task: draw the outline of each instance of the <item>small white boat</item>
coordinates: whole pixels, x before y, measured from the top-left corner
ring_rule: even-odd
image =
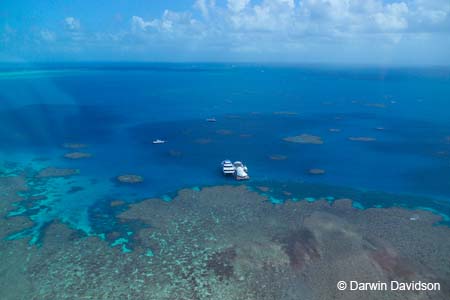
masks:
[[[163,144],[167,142],[168,141],[157,139],[152,142],[154,144]]]
[[[250,178],[248,174],[248,169],[242,162],[238,161],[237,161],[233,163],[233,164],[235,168],[235,176],[236,180],[247,180]]]
[[[216,122],[218,121],[214,118],[207,118],[206,121],[209,122]]]
[[[221,162],[222,170],[223,174],[226,175],[231,175],[235,174],[235,167],[230,160],[225,160]]]

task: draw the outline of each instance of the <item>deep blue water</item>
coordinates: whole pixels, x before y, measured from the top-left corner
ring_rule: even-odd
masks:
[[[249,167],[253,182],[281,182],[314,183],[404,194],[431,196],[448,202],[450,198],[450,68],[389,69],[294,66],[156,64],[69,64],[28,67],[23,70],[17,66],[2,66],[3,72],[0,76],[0,160],[3,164],[2,173],[14,172],[4,162],[15,162],[38,169],[48,166],[78,168],[81,173],[68,179],[53,179],[29,192],[29,196],[39,192],[47,195],[38,208],[17,210],[43,225],[57,217],[86,231],[101,232],[102,224],[93,224],[94,218],[108,217],[104,203],[114,199],[133,201],[149,197],[171,195],[181,188],[235,182],[221,176],[218,166],[222,159],[243,160]],[[92,158],[72,161],[62,158],[69,151],[60,146],[65,142],[84,143],[90,146],[82,150],[93,154]],[[286,143],[282,138],[301,134],[310,134],[322,137],[324,144],[320,145]],[[141,174],[145,180],[143,184],[129,186],[117,184],[115,177],[125,173]],[[314,176],[307,174],[310,168],[326,169],[326,175]],[[374,142],[355,142],[348,137],[375,137]],[[157,138],[169,140],[165,145],[154,145],[150,142]],[[284,155],[287,160],[270,160],[270,155]],[[207,117],[216,117],[217,123],[205,122]],[[330,132],[329,128],[337,128],[340,132]],[[370,205],[377,205],[372,198]]]

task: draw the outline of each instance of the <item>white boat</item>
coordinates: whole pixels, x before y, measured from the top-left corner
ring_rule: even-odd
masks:
[[[229,160],[225,160],[221,162],[222,170],[224,175],[231,175],[235,174],[235,167],[231,161]]]
[[[168,141],[157,139],[152,142],[154,144],[163,144],[167,142]]]
[[[214,118],[207,118],[206,121],[209,122],[216,122],[218,121]]]
[[[235,168],[235,174],[236,180],[247,180],[250,178],[248,174],[248,169],[243,163],[239,161],[235,161],[233,164]]]

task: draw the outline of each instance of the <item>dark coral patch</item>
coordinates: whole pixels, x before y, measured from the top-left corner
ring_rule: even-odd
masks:
[[[213,253],[209,259],[207,263],[207,268],[213,271],[220,280],[227,279],[233,276],[234,272],[233,262],[237,255],[235,248],[231,247],[218,252]]]
[[[84,190],[84,188],[80,186],[73,186],[68,190],[67,194],[73,194],[78,192]]]
[[[291,266],[296,269],[302,269],[309,260],[314,260],[320,258],[317,241],[312,231],[308,229],[304,228],[299,230],[291,231],[284,237],[280,240],[283,249],[286,254],[289,258]]]
[[[387,273],[390,278],[410,278],[415,273],[411,269],[408,263],[403,259],[385,248],[379,248],[374,251],[370,254],[371,258],[379,265],[381,269]]]

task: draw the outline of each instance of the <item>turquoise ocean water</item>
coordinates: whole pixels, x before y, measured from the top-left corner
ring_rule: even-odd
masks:
[[[388,206],[424,207],[446,215],[450,214],[450,68],[392,69],[353,67],[205,64],[92,64],[59,64],[36,66],[2,65],[0,76],[0,159],[2,175],[15,176],[27,167],[31,174],[49,166],[79,169],[79,174],[67,178],[31,179],[32,188],[22,195],[30,201],[41,195],[38,204],[28,205],[24,200],[10,216],[27,215],[36,223],[34,228],[10,237],[33,236],[37,242],[46,225],[54,220],[60,220],[87,233],[100,235],[118,226],[113,217],[115,210],[108,205],[113,199],[131,202],[158,196],[170,200],[179,189],[221,184],[235,184],[234,180],[221,176],[219,164],[223,159],[242,160],[248,165],[252,179],[248,185],[269,185],[274,192],[273,199],[286,200],[282,192],[287,183],[295,193],[293,197],[313,199],[322,196],[334,197],[349,195],[355,198],[361,207]],[[63,158],[71,150],[61,147],[65,143],[82,143],[89,146],[79,150],[93,154],[90,158],[75,160]],[[305,134],[322,137],[323,145],[287,143],[283,138]],[[123,174],[136,174],[144,177],[144,182],[136,185],[118,184],[116,177]],[[319,168],[327,172],[323,175],[310,175],[308,169]],[[399,193],[397,203],[382,193]],[[155,145],[150,142],[157,138],[167,140],[167,144]],[[372,141],[351,141],[355,138],[366,137]],[[212,117],[218,120],[214,123],[205,122]],[[377,191],[366,196],[363,191]],[[120,228],[125,233],[131,228]]]

